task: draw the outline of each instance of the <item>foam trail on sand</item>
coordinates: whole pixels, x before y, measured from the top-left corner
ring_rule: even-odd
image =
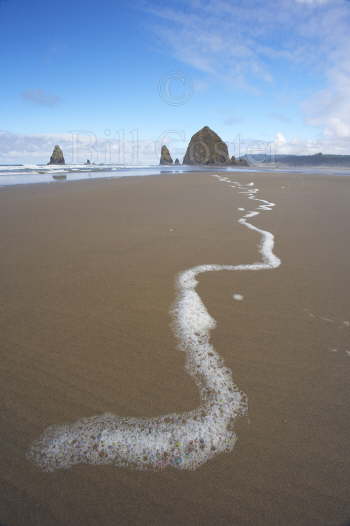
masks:
[[[261,234],[259,251],[263,261],[250,264],[233,265],[211,264],[197,266],[180,273],[176,281],[177,296],[171,312],[174,332],[178,340],[178,347],[186,353],[186,370],[193,378],[199,390],[201,403],[199,408],[180,414],[175,413],[153,418],[131,418],[105,414],[82,419],[72,424],[49,427],[30,449],[27,456],[45,471],[69,468],[76,464],[107,464],[141,470],[160,470],[170,467],[186,470],[194,470],[219,453],[232,451],[237,438],[233,428],[235,419],[247,412],[247,398],[233,382],[232,371],[226,367],[210,341],[210,331],[216,327],[216,321],[211,317],[196,290],[199,274],[212,271],[251,271],[272,269],[278,267],[282,261],[273,253],[274,243],[274,234],[263,230],[248,222],[250,218],[257,216],[260,212],[252,210],[239,219],[239,223]],[[262,202],[258,210],[271,209],[275,204],[254,197],[258,191],[253,182],[246,185],[232,182],[229,178],[215,175],[219,181],[228,183],[246,194],[249,199]]]

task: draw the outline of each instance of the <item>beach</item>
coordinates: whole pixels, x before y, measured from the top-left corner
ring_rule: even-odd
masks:
[[[246,525],[345,526],[350,520],[349,398],[350,330],[349,262],[350,178],[294,174],[220,173],[222,180],[206,172],[7,187],[0,190],[1,289],[0,316],[1,345],[0,526],[77,525]],[[274,237],[274,252],[281,262],[279,267],[250,272],[225,270],[201,273],[196,291],[216,324],[210,334],[210,342],[231,372],[234,384],[248,398],[248,412],[233,420],[237,441],[231,451],[215,455],[194,470],[175,468],[142,471],[110,465],[78,465],[46,472],[28,457],[29,450],[49,426],[67,424],[107,413],[123,417],[146,418],[195,410],[202,404],[195,380],[185,369],[186,353],[179,351],[171,310],[176,298],[176,279],[180,272],[202,265],[246,265],[260,262],[261,234],[239,223],[240,218],[260,205],[243,192],[252,187],[260,190],[254,195],[276,205],[248,221]]]

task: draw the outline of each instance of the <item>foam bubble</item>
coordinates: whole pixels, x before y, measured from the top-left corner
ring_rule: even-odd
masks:
[[[179,414],[175,413],[153,418],[142,418],[120,417],[109,413],[82,419],[72,424],[51,427],[33,444],[27,456],[45,471],[69,468],[76,464],[106,464],[140,470],[161,470],[169,468],[193,470],[220,453],[232,451],[237,439],[233,424],[238,417],[247,413],[247,396],[239,390],[232,377],[232,371],[226,367],[210,341],[210,333],[216,326],[216,321],[210,315],[196,290],[199,275],[206,272],[227,271],[252,271],[272,269],[280,265],[281,261],[273,252],[274,240],[272,233],[262,230],[247,221],[261,213],[255,210],[247,213],[238,223],[261,234],[259,248],[263,262],[236,265],[214,264],[197,266],[180,273],[176,280],[176,299],[171,311],[173,329],[178,341],[178,348],[186,353],[186,370],[193,378],[199,390],[201,404],[197,409]],[[275,204],[255,198],[258,189],[252,187],[254,183],[244,185],[234,182],[235,187],[244,191],[251,199],[265,203],[271,208]],[[215,175],[221,182],[232,183],[229,178]],[[233,298],[240,300],[244,297],[236,293]]]
[[[238,293],[234,294],[233,295],[233,299],[237,301],[242,301],[244,298],[244,296],[240,294],[236,294]]]

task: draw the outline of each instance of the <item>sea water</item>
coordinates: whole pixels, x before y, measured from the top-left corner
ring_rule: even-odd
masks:
[[[326,175],[343,176],[350,176],[350,169],[328,168],[319,167],[311,168],[274,168],[259,166],[245,167],[225,166],[221,167],[209,166],[195,166],[176,165],[170,166],[148,165],[114,165],[108,164],[90,165],[78,164],[56,165],[0,165],[0,187],[24,184],[47,183],[58,183],[88,179],[113,178],[119,177],[142,176],[166,174],[170,175],[173,174],[191,172],[220,172],[267,173],[284,173]]]

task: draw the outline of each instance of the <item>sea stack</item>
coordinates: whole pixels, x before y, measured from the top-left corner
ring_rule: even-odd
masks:
[[[180,165],[180,162],[178,158],[176,158],[175,161],[174,165],[175,164],[176,165]]]
[[[48,164],[51,165],[64,165],[65,163],[63,152],[59,145],[56,145],[51,156],[50,160]]]
[[[238,166],[249,166],[248,162],[246,159],[242,158],[236,159],[235,156],[232,156],[229,164],[231,165]]]
[[[167,147],[168,146],[163,145],[161,149],[160,165],[171,165],[173,164],[173,160]]]
[[[212,164],[217,165],[230,163],[230,160],[226,143],[212,130],[207,126],[205,126],[195,134],[192,137],[187,149],[183,162],[186,165],[205,165]]]

